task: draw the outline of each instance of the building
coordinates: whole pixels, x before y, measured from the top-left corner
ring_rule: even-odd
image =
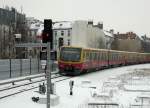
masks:
[[[6,9],[0,8],[0,58],[15,58],[20,55],[17,54],[17,52],[20,52],[24,50],[24,48],[15,48],[15,43],[19,41],[19,42],[21,41],[25,41],[26,39],[25,34],[26,36],[25,32],[26,34],[25,27],[25,14],[19,13],[17,12],[15,8],[13,8],[9,9],[8,6]],[[15,37],[16,35],[14,34],[21,34],[21,35],[20,39],[19,39]]]
[[[139,36],[141,40],[142,47],[142,51],[148,53],[150,53],[150,38],[145,35],[143,36]]]
[[[59,50],[60,46],[64,45],[75,46],[85,47],[92,48],[101,48],[105,49],[106,48],[110,49],[111,48],[111,44],[114,38],[113,39],[113,34],[114,33],[103,30],[103,24],[101,23],[99,23],[96,25],[93,24],[93,21],[86,21],[80,20],[82,21],[72,21],[74,22],[65,21],[55,22],[53,25],[53,42],[54,50]]]
[[[137,34],[132,32],[129,32],[125,33],[118,33],[114,35],[115,37],[115,38],[112,44],[112,49],[117,50],[125,51],[136,52],[142,52],[142,49],[141,40],[137,35]]]
[[[59,46],[66,45],[71,45],[72,35],[72,22],[65,21],[61,21],[59,22],[55,22],[53,25],[53,49],[55,50],[57,50],[61,47]]]
[[[111,49],[112,42],[114,41],[114,32],[112,28],[110,31],[103,30],[105,36],[106,44],[106,49]]]
[[[26,18],[27,28],[28,26],[27,34],[28,42],[31,43],[41,43],[41,35],[40,37],[41,33],[41,28],[43,31],[44,26],[43,22],[39,20],[34,18],[35,17],[28,17]],[[40,55],[38,55],[40,50],[42,49],[39,48],[27,48],[27,52],[31,52],[29,53],[28,54],[27,58],[31,58],[29,57],[35,58],[39,56]]]
[[[27,32],[28,36],[28,42],[34,42],[32,43],[37,42],[41,42],[39,38],[41,38],[37,36],[39,36],[39,31],[42,27],[43,30],[44,25],[42,21],[38,20],[33,17],[27,17],[26,19],[28,30],[28,34]]]

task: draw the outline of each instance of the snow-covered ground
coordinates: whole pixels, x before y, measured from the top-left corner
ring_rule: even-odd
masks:
[[[143,65],[138,65],[122,67],[107,69],[91,73],[85,74],[80,76],[74,77],[71,79],[65,80],[61,82],[55,83],[56,85],[56,90],[55,92],[58,97],[56,98],[57,102],[55,101],[57,105],[53,105],[50,107],[55,108],[150,108],[150,64],[141,64]],[[38,93],[38,89],[34,89],[34,90],[21,93],[11,97],[3,99],[0,100],[0,108],[45,108],[46,106],[47,105],[40,101],[47,96],[46,95],[42,95]],[[74,81],[73,91],[73,95],[69,94],[70,89],[69,85],[70,80]],[[40,99],[37,103],[32,101],[32,97],[39,97]],[[140,106],[143,105],[142,107]]]

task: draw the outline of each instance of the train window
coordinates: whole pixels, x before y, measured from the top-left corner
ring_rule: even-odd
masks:
[[[80,60],[81,54],[81,48],[69,48],[65,47],[61,49],[60,54],[60,59],[66,61],[70,61],[75,62]]]
[[[95,60],[95,52],[93,52],[93,60]]]
[[[104,60],[104,54],[102,52],[102,60]]]
[[[100,60],[100,53],[98,53],[98,60]]]
[[[105,53],[105,62],[107,59],[107,53],[105,51],[104,55]]]
[[[114,60],[117,60],[117,57],[115,52],[114,55]]]
[[[101,51],[99,54],[99,60],[101,60]]]
[[[94,60],[98,59],[97,58],[97,55],[95,51],[94,53]]]
[[[91,60],[91,53],[89,51],[89,60]]]
[[[90,60],[93,60],[93,54],[94,53],[90,52]]]
[[[93,52],[91,52],[90,55],[90,60],[93,60]]]
[[[114,60],[116,60],[116,54],[114,52]]]
[[[95,60],[97,60],[97,52],[95,52]]]
[[[97,61],[99,61],[99,53],[98,52],[96,53],[97,57]]]
[[[114,59],[114,54],[112,52],[112,62]]]
[[[102,51],[102,60],[104,60],[104,53]]]
[[[84,61],[85,57],[85,52],[83,51],[81,55],[82,55]]]
[[[94,60],[94,55],[92,51],[91,54],[91,60]]]
[[[105,60],[105,53],[103,53],[103,60]]]
[[[109,54],[109,60],[112,60],[112,55],[110,51]]]
[[[103,53],[101,51],[101,60],[103,60]]]
[[[89,54],[86,50],[86,60],[89,60]]]

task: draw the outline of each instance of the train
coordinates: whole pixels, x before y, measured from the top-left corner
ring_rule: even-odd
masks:
[[[100,70],[106,68],[121,66],[136,64],[145,63],[150,63],[150,53],[129,52],[125,51],[121,51],[104,49],[87,48],[72,46],[62,46],[59,53],[58,62],[59,73],[61,74],[70,75],[79,75],[83,73],[87,73],[87,72]]]

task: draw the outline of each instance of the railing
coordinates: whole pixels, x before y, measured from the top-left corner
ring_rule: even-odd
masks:
[[[9,84],[13,84],[14,86],[15,82],[19,82],[22,81],[27,80],[31,81],[31,79],[39,78],[40,77],[44,77],[46,75],[44,74],[37,74],[39,75],[35,75],[23,77],[17,78],[6,80],[4,80],[0,82],[0,86],[3,85]]]

